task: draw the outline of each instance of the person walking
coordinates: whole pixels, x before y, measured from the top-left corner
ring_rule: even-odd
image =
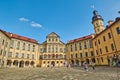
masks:
[[[87,71],[88,71],[88,65],[85,61],[83,64],[84,69]]]
[[[95,62],[92,62],[92,67],[94,71],[95,69]]]

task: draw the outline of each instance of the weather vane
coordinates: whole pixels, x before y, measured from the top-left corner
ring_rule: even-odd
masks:
[[[91,7],[94,11],[95,7],[94,4],[93,6],[92,4]]]

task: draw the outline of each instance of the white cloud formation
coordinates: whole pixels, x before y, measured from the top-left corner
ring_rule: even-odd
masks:
[[[29,19],[22,17],[18,19],[20,20],[18,21],[27,22],[29,21]]]
[[[41,28],[42,26],[42,25],[33,21],[32,21],[30,25],[33,27],[36,27]]]

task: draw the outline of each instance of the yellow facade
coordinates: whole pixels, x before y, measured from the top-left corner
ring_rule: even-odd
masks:
[[[43,67],[49,67],[53,66],[58,67],[65,66],[65,64],[66,62],[72,66],[81,66],[84,61],[86,61],[89,65],[91,62],[95,62],[97,66],[98,65],[110,65],[110,66],[119,62],[120,58],[120,19],[119,17],[114,20],[116,21],[109,21],[109,22],[108,26],[104,29],[104,27],[103,18],[99,15],[97,11],[95,11],[93,12],[92,23],[94,28],[95,34],[86,36],[72,40],[70,40],[67,44],[63,43],[60,39],[60,36],[53,32],[48,35],[47,34],[46,41],[41,44],[38,44],[38,42],[36,40],[25,37],[18,35],[6,32],[2,30],[0,30],[0,66],[7,67],[34,67],[38,66]]]
[[[114,62],[117,62],[115,63],[119,62],[118,60],[120,57],[119,58],[120,52],[120,48],[119,44],[120,46],[120,40],[119,42],[120,36],[119,32],[120,24],[120,18],[118,18],[113,22],[109,21],[111,22],[109,22],[107,27],[105,28],[107,29],[101,30],[102,31],[98,34],[95,34],[95,37],[93,38],[93,42],[95,57],[96,65],[109,65],[109,66],[113,65]],[[97,20],[94,22],[92,23],[98,22],[96,23],[100,24],[98,20]],[[118,27],[118,32],[117,30]],[[115,59],[116,57],[116,61]],[[95,25],[94,26],[95,28]]]
[[[29,38],[28,38],[18,35],[10,33],[8,33],[11,38],[10,44],[9,46],[9,50],[7,58],[7,67],[37,67],[35,66],[39,64],[38,46],[38,45],[36,41],[31,39]],[[36,42],[34,44],[33,40],[34,41]]]
[[[10,37],[2,30],[0,30],[0,67],[6,67],[7,63],[7,57],[8,59],[7,55],[8,56],[10,41]]]
[[[83,62],[85,62],[86,61],[89,65],[93,60],[94,62],[94,55],[92,41],[92,37],[94,36],[90,35],[88,36],[87,36],[73,40],[69,41],[67,44],[67,51],[66,55],[69,62],[70,65],[71,63],[71,66],[81,66]]]
[[[54,32],[50,33],[46,38],[46,41],[44,42],[40,45],[40,49],[41,55],[40,54],[41,58],[40,60],[41,62],[41,67],[49,67],[53,66],[58,67],[64,66],[65,58],[65,52],[66,48],[65,50],[65,45],[60,39],[60,37],[55,33]]]

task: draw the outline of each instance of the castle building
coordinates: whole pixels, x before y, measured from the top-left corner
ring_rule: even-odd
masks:
[[[118,16],[115,21],[110,20],[109,22],[108,20],[108,24],[104,30],[103,26],[104,28],[103,24],[103,20],[101,16],[97,14],[97,16],[94,12],[94,15],[92,19],[92,22],[94,26],[95,36],[92,41],[93,41],[94,50],[95,56],[95,60],[97,65],[110,65],[110,67],[113,63],[118,62],[118,61],[120,58],[120,40],[119,42],[120,36],[120,19]],[[98,26],[98,30],[99,28],[98,32],[95,27]],[[97,25],[95,25],[96,23]]]
[[[66,53],[67,59],[70,65],[71,64],[72,66],[76,65],[74,66],[81,66],[85,60],[89,65],[90,63],[90,62],[95,60],[94,57],[93,47],[92,42],[93,35],[89,35],[87,36],[86,36],[72,40],[71,40],[68,42],[66,48],[67,46],[67,52]]]
[[[11,39],[10,41],[9,50],[7,57],[7,65],[6,63],[7,67],[32,67],[37,66],[35,65],[39,63],[38,47],[38,42],[36,40],[22,36],[15,34],[6,32],[6,34],[8,34]]]
[[[64,43],[60,40],[60,36],[58,35],[54,32],[50,33],[48,36],[47,34],[46,41],[44,42],[40,45],[40,49],[41,55],[40,54],[41,58],[40,59],[41,63],[41,67],[50,67],[51,65],[54,66],[58,67],[63,66],[64,66],[65,58],[66,58],[65,54],[66,50],[65,47],[65,43]]]
[[[8,55],[9,49],[10,40],[11,40],[9,36],[7,35],[5,31],[1,30],[0,31],[0,67],[6,67],[7,61],[8,56],[7,58]]]
[[[28,38],[20,35],[7,32],[0,30],[0,67],[38,67],[36,66],[44,67],[48,67],[52,66],[59,67],[65,66],[65,63],[71,64],[71,66],[80,66],[84,63],[82,62],[87,62],[90,66],[91,62],[97,63],[95,64],[98,65],[107,65],[111,66],[112,65],[118,65],[116,64],[120,63],[120,17],[118,17],[114,20],[116,21],[109,20],[107,25],[105,29],[104,24],[104,22],[102,16],[98,14],[98,13],[95,9],[93,12],[92,22],[94,29],[95,34],[85,36],[83,37],[77,38],[73,40],[68,40],[70,41],[66,44],[64,43],[60,40],[60,36],[58,35],[54,32],[51,33],[46,36],[46,41],[40,44],[34,39]]]

